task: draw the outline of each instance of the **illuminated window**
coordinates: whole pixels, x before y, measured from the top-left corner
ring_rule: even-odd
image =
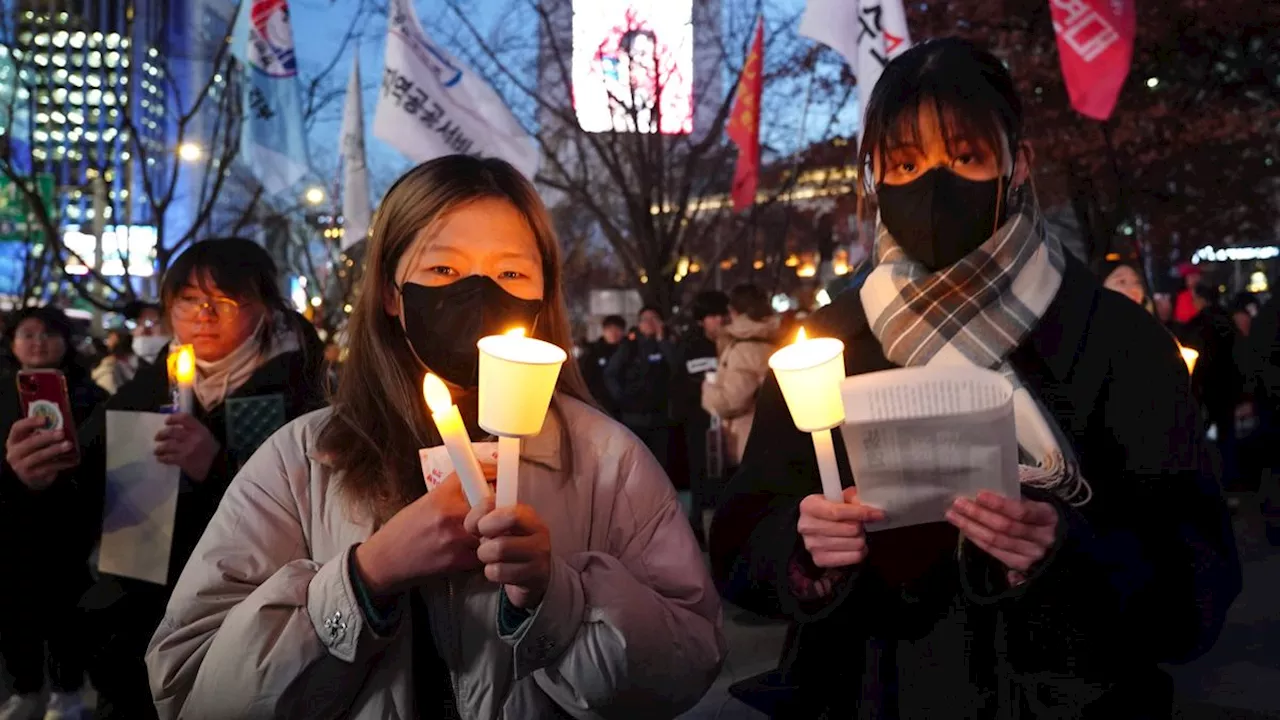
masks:
[[[97,105],[101,103],[102,97],[102,91],[95,88],[88,91],[87,98],[87,104],[92,105]]]
[[[48,133],[43,130],[37,130],[33,132],[33,137],[36,142],[44,142],[48,141],[49,137]]]
[[[53,73],[53,77],[55,82],[60,83],[64,83],[68,81],[69,74],[68,74],[67,70],[60,68]]]
[[[95,74],[92,74],[85,77],[88,84],[92,87],[99,87],[101,83],[101,77]]]
[[[120,61],[120,53],[113,51],[106,54],[105,61],[108,67],[114,67],[118,65]]]
[[[49,45],[49,37],[46,33],[41,33],[36,35],[34,39],[34,44],[39,47],[45,47]]]
[[[69,39],[69,34],[65,31],[59,31],[53,35],[53,45],[57,47],[65,47]]]
[[[65,140],[65,136],[63,132],[55,129],[50,133],[50,137],[57,142],[61,142]]]
[[[103,104],[108,106],[112,106],[116,104],[116,97],[115,93],[111,92],[106,92],[103,96]]]
[[[70,43],[71,47],[78,49],[84,46],[86,39],[86,34],[83,32],[77,32],[71,36]]]
[[[56,88],[53,92],[53,99],[55,103],[61,103],[65,102],[68,92],[65,88]]]
[[[84,83],[84,79],[81,75],[77,74],[71,74],[68,78],[69,83],[73,86],[78,87],[82,87]]]
[[[49,120],[49,114],[42,112],[36,114],[36,121],[41,124],[47,123]]]
[[[72,111],[67,113],[68,120],[72,123],[84,125],[85,121],[85,117],[81,112],[77,111]]]
[[[32,152],[34,159],[39,160],[46,160],[48,156],[46,151],[41,148],[35,148]]]
[[[101,67],[101,54],[95,51],[88,54],[88,67],[97,68]]]
[[[126,161],[130,160],[131,156],[130,152],[126,151],[123,151],[120,155],[121,159]]]
[[[51,119],[56,123],[61,125],[66,123],[67,119],[65,115],[58,111],[54,111],[51,115]]]
[[[115,33],[110,33],[106,38],[106,47],[113,49],[119,46],[120,40],[120,36]]]
[[[47,56],[41,54],[37,54],[34,58],[34,63],[42,67],[47,66],[49,61]]]
[[[78,91],[71,91],[68,96],[69,102],[74,105],[84,105],[84,92]]]

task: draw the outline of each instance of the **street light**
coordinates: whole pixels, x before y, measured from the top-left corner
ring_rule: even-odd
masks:
[[[325,201],[325,193],[323,189],[317,186],[312,186],[306,190],[304,197],[305,201],[313,206],[317,206],[321,204]]]
[[[182,142],[178,148],[178,154],[180,159],[186,162],[197,162],[202,159],[204,153],[203,149],[199,144],[192,142]]]

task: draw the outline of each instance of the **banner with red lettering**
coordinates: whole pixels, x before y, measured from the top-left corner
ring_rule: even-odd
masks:
[[[1049,0],[1064,79],[1072,105],[1081,114],[1097,120],[1107,120],[1113,111],[1130,68],[1136,30],[1135,0]]]
[[[728,136],[739,148],[735,171],[732,193],[735,212],[752,206],[757,192],[760,157],[759,131],[760,127],[760,110],[762,94],[763,52],[763,17],[758,20],[754,38],[739,81],[726,130]]]

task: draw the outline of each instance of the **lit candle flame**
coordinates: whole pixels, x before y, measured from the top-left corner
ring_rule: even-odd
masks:
[[[430,411],[434,414],[448,411],[453,404],[451,395],[447,387],[441,379],[432,373],[428,373],[425,377],[423,383],[423,394]]]
[[[803,342],[807,340],[807,336],[805,331],[803,327],[801,327],[798,332],[796,338],[795,343],[799,343]]]
[[[1197,361],[1199,356],[1199,352],[1191,348],[1179,346],[1181,355],[1187,366],[1189,374],[1193,373]]]
[[[196,372],[196,366],[194,350],[191,345],[183,345],[178,350],[174,370],[176,380],[182,384],[190,384],[194,383]]]
[[[510,330],[505,333],[506,336],[513,337],[526,337],[526,332],[524,328],[517,327]]]

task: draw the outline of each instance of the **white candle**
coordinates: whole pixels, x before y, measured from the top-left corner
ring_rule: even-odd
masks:
[[[523,329],[515,329],[505,335],[484,337],[479,342],[479,426],[499,438],[498,483],[496,505],[500,507],[514,505],[518,498],[518,478],[520,459],[520,438],[534,436],[541,432],[561,368],[568,356],[562,348],[540,340],[526,337]]]
[[[465,426],[445,384],[434,374],[428,373],[423,382],[423,393],[438,431],[441,436],[455,471],[458,475],[469,504],[474,506],[483,501],[490,493],[489,487],[480,464],[475,456]]]
[[[774,372],[789,410],[798,429],[810,433],[813,441],[824,496],[832,502],[843,502],[843,494],[838,472],[832,430],[844,422],[845,414],[840,388],[844,375],[843,342],[830,338],[807,339],[803,327],[798,334],[796,342],[777,351],[770,357],[769,366]]]
[[[193,345],[181,345],[177,351],[174,366],[174,375],[178,389],[178,411],[190,415],[194,409],[194,387],[196,372],[196,365]]]

